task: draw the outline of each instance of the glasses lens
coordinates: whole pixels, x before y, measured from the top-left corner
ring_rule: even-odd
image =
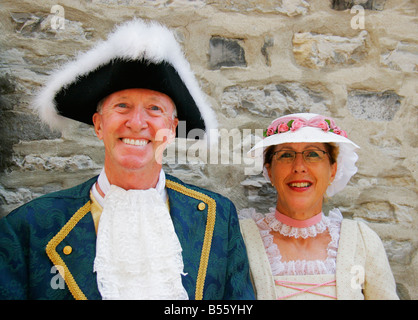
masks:
[[[298,152],[291,150],[285,150],[277,151],[274,153],[276,161],[280,162],[281,163],[292,163],[295,159],[297,154],[300,153],[302,154],[304,160],[309,163],[318,162],[322,161],[324,158],[326,153],[325,151],[312,149],[313,150],[306,150],[302,152]]]
[[[324,157],[325,152],[318,150],[304,150],[303,153],[304,160],[308,162],[317,162],[321,161]]]
[[[295,160],[296,155],[295,151],[287,150],[283,150],[275,153],[277,161],[283,163],[288,163],[293,162],[294,158]]]

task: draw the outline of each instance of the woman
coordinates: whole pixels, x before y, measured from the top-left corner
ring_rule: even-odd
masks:
[[[331,118],[313,114],[304,113],[281,117],[273,121],[264,134],[265,138],[254,146],[250,153],[254,156],[264,156],[264,175],[270,181],[277,191],[277,204],[265,215],[258,213],[253,209],[244,209],[240,212],[242,233],[247,247],[253,281],[258,299],[397,299],[395,282],[381,241],[375,232],[361,222],[344,219],[338,209],[331,210],[327,216],[321,211],[325,196],[331,196],[342,190],[357,170],[355,163],[358,157],[355,150],[359,147],[348,139],[346,133],[335,125]]]

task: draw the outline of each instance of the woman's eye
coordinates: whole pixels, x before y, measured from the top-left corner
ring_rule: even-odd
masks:
[[[294,154],[293,156],[293,153],[289,152],[282,152],[284,153],[280,154],[280,158],[285,158],[283,159],[289,158],[293,158]]]
[[[315,151],[311,151],[313,150],[307,152],[307,157],[311,158],[315,158],[320,157],[319,153]]]

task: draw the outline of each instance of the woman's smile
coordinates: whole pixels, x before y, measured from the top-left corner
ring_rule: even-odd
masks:
[[[312,185],[312,182],[303,180],[304,181],[294,181],[290,182],[287,184],[293,191],[302,192],[309,190],[309,189]]]

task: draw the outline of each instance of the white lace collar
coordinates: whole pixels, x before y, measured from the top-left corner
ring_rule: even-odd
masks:
[[[97,273],[98,288],[103,299],[141,299],[152,299],[167,300],[188,299],[187,292],[183,286],[181,277],[184,273],[184,266],[182,258],[182,248],[177,236],[166,204],[165,183],[165,175],[162,169],[157,187],[144,190],[125,190],[114,185],[110,185],[103,170],[98,179],[99,186],[105,194],[104,198],[100,197],[95,187],[91,189],[97,199],[101,199],[103,210],[101,214],[98,228],[96,244],[96,253],[93,271]]]
[[[109,191],[111,186],[106,175],[104,167],[99,175],[97,182],[93,185],[93,186],[91,190],[95,199],[100,205],[103,209],[104,203],[104,197],[101,196],[97,189],[96,183],[97,184],[99,184],[100,188],[105,195],[108,191]],[[159,179],[155,188],[163,199],[164,203],[166,203],[168,198],[167,193],[165,187],[165,183],[166,179],[164,170],[162,169],[161,169],[159,177]]]
[[[296,275],[335,274],[336,266],[336,261],[340,232],[341,222],[343,218],[342,214],[338,209],[334,209],[329,212],[328,216],[322,215],[320,222],[312,226],[304,228],[299,228],[287,226],[280,222],[275,217],[276,208],[270,208],[270,212],[265,215],[256,212],[254,208],[242,209],[239,214],[240,219],[253,219],[256,223],[259,229],[260,233],[271,267],[273,276]],[[328,229],[331,239],[327,249],[327,258],[324,260],[303,260],[283,261],[278,247],[273,241],[273,236],[270,230],[278,231],[289,236],[300,237],[315,236],[323,232]]]

